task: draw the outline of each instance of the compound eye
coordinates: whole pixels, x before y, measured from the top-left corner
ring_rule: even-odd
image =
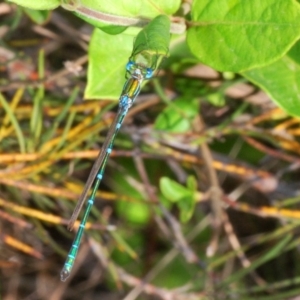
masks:
[[[132,67],[136,64],[132,61],[129,61],[126,66],[126,70],[129,71],[131,71]]]
[[[146,77],[146,79],[150,79],[153,75],[153,70],[151,68],[147,68],[146,71],[145,79]]]

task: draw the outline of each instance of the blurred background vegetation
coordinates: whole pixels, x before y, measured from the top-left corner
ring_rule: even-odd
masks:
[[[66,225],[115,113],[117,103],[103,99],[84,101],[83,95],[87,80],[88,44],[93,28],[69,13],[61,9],[33,18],[29,11],[7,3],[0,3],[0,248],[1,294],[3,299],[251,299],[296,299],[299,292],[299,193],[299,120],[288,116],[274,105],[264,93],[236,74],[219,72],[198,63],[187,52],[184,44],[172,50],[174,55],[167,59],[155,79],[149,82],[128,115],[117,139],[75,265],[70,278],[64,283],[60,282],[59,274],[75,232],[67,232]]]

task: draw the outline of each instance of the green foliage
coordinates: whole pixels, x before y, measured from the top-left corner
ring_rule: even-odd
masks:
[[[187,43],[191,51],[198,60],[220,71],[242,72],[241,74],[265,90],[276,103],[291,114],[299,116],[299,74],[299,52],[293,59],[288,52],[300,36],[299,26],[300,12],[300,4],[293,0],[259,0],[247,1],[237,0],[233,1],[223,0],[194,0],[191,10],[192,21],[187,31]],[[124,81],[124,67],[129,56],[133,39],[137,32],[132,26],[143,27],[150,20],[161,14],[172,15],[179,9],[180,1],[127,1],[120,0],[112,2],[101,0],[63,0],[61,5],[83,19],[106,32],[116,36],[107,36],[96,30],[91,41],[89,54],[90,64],[88,84],[85,94],[86,99],[102,98],[111,99],[117,99]],[[140,45],[144,44],[150,51],[165,52],[166,47],[162,46],[167,40],[166,34],[168,30],[168,17],[161,17],[161,25],[155,22],[148,34],[149,40],[145,43],[140,43],[141,34],[136,38]],[[15,3],[33,9],[53,9],[59,5],[58,1],[48,1],[16,0]],[[160,42],[154,37],[158,33],[162,33]],[[148,44],[155,40],[155,48]],[[212,101],[223,101],[213,96]]]
[[[15,3],[19,5],[30,9],[41,10],[49,10],[57,8],[60,4],[60,0],[41,0],[37,1],[33,0],[7,0],[14,3]]]
[[[139,60],[146,61],[146,65],[151,68],[156,69],[159,65],[162,58],[167,56],[169,51],[170,35],[170,19],[164,15],[160,15],[155,18],[139,32],[134,42],[132,58],[139,63]]]
[[[194,0],[190,15],[182,16],[178,10],[181,1],[158,0],[144,1],[65,0],[60,3],[65,9],[97,27],[93,32],[89,46],[88,78],[85,93],[85,99],[118,99],[125,81],[126,64],[130,58],[157,68],[161,58],[169,55],[160,65],[161,70],[145,90],[152,93],[149,101],[137,106],[117,138],[103,183],[97,196],[85,240],[94,254],[84,258],[78,273],[84,278],[90,259],[97,275],[96,256],[111,277],[114,284],[125,283],[124,290],[141,286],[139,279],[145,275],[144,291],[150,290],[158,297],[160,291],[155,287],[172,288],[175,296],[186,298],[236,299],[284,299],[297,294],[300,277],[289,278],[290,272],[299,273],[299,264],[292,270],[276,265],[278,272],[274,272],[274,261],[286,254],[290,263],[292,249],[295,262],[299,261],[298,253],[297,224],[299,198],[276,202],[275,196],[254,189],[255,184],[263,188],[280,177],[285,184],[275,191],[294,193],[284,176],[297,154],[297,120],[290,119],[279,128],[277,116],[256,115],[261,108],[251,104],[245,105],[231,99],[224,91],[238,83],[249,80],[265,91],[280,106],[293,115],[300,116],[299,101],[300,80],[299,3],[291,0],[264,1],[252,0]],[[56,30],[55,34],[63,37],[58,39],[59,51],[49,47],[45,53],[35,57],[38,66],[26,80],[26,86],[14,95],[15,83],[19,87],[22,76],[6,85],[1,75],[0,84],[4,92],[0,94],[1,114],[1,183],[3,192],[0,201],[7,214],[11,214],[17,219],[3,221],[5,233],[0,236],[2,243],[10,225],[13,233],[22,237],[23,231],[15,229],[23,219],[34,224],[34,229],[25,232],[39,251],[64,253],[68,246],[67,241],[51,231],[54,227],[66,236],[71,237],[65,226],[74,202],[81,191],[89,159],[93,159],[102,142],[113,112],[103,115],[112,107],[97,101],[80,103],[85,83],[85,64],[79,76],[57,72],[51,64],[58,52],[67,53],[60,62],[69,59],[66,44],[76,44],[73,39],[64,40],[63,31]],[[210,200],[210,175],[205,173],[202,163],[216,172],[220,184],[224,184],[224,197],[220,199],[223,212],[229,215],[228,222],[237,226],[219,228],[222,234],[213,241],[215,230],[207,215],[215,212]],[[19,1],[12,1],[28,8],[17,10],[20,16],[24,11],[35,23],[42,24],[51,18],[51,10],[60,4],[55,1]],[[187,74],[193,67],[197,68],[202,62],[222,72],[212,79],[203,78],[196,72]],[[12,31],[12,39],[3,40],[8,46],[19,45],[15,53],[19,54],[22,43],[27,42]],[[169,36],[178,20],[186,21],[188,28],[185,34]],[[258,219],[269,222],[274,217],[276,225],[268,227],[269,232],[255,231]],[[188,259],[191,250],[207,263],[207,269],[202,270],[199,263]],[[198,155],[201,143],[208,144],[213,158]],[[228,200],[241,192],[249,189],[249,195],[245,192],[245,204]],[[211,258],[205,255],[211,241],[217,244],[216,255]],[[18,70],[3,62],[0,69],[10,76]],[[271,204],[266,211],[259,206],[270,196]],[[267,148],[254,148],[247,139],[260,143]],[[267,275],[260,271],[269,263],[271,267]],[[55,76],[63,76],[62,84],[68,83],[63,89]],[[111,231],[109,224],[116,224],[116,231]],[[66,298],[86,297],[72,294]],[[272,161],[272,155],[278,155],[280,159]],[[33,213],[25,208],[39,208]],[[287,124],[292,124],[291,130],[285,130]],[[239,240],[242,246],[230,244]],[[32,52],[32,39],[27,49]],[[98,250],[94,240],[103,248]],[[42,48],[48,42],[42,39]],[[293,213],[286,218],[285,211]],[[283,158],[285,150],[291,151]],[[162,98],[166,102],[157,105]],[[293,212],[291,202],[297,208]],[[248,217],[255,214],[254,221]]]
[[[290,114],[296,116],[300,116],[299,94],[300,86],[300,44],[298,41],[294,46],[288,53],[288,54],[271,64],[264,67],[251,70],[242,73],[242,75],[263,89],[276,103],[279,106],[286,110]]]
[[[75,2],[79,2],[76,6],[86,7],[96,12],[98,11],[112,15],[128,17],[132,17],[141,16],[151,19],[158,15],[159,13],[169,15],[175,13],[179,7],[181,1],[177,0],[171,1],[167,0],[157,1],[153,2],[145,0],[135,1],[137,0],[117,0],[113,1],[99,0],[80,0]],[[65,0],[64,3],[70,2],[74,2],[73,0]],[[99,22],[99,26],[101,27],[101,22]]]
[[[66,9],[73,11],[77,16],[96,27],[101,29],[106,32],[112,34],[117,34],[123,32],[129,24],[133,23],[132,25],[139,23],[132,18],[138,16],[143,16],[143,18],[152,19],[159,14],[164,14],[169,15],[175,13],[179,7],[181,1],[177,0],[171,2],[167,0],[161,1],[155,4],[145,0],[140,1],[130,0],[125,4],[123,0],[118,0],[113,2],[102,0],[95,1],[93,0],[62,0],[62,6]]]
[[[215,1],[207,0],[196,0],[193,2],[192,15],[193,25],[188,32],[187,39],[189,45],[192,51],[202,62],[211,66],[220,71],[231,71],[238,72],[256,67],[264,66],[271,63],[280,58],[287,52],[300,36],[299,26],[300,12],[300,6],[293,0],[261,0],[244,1],[238,0],[234,1],[222,0]]]
[[[98,29],[95,29],[90,43],[89,52],[89,57],[88,78],[89,78],[85,92],[85,98],[88,99],[98,98],[111,99],[118,99],[124,83],[125,73],[125,67],[132,50],[133,40],[133,36],[127,35],[123,33],[115,36],[106,33]],[[119,48],[121,44],[123,48]]]
[[[137,36],[133,44],[133,36],[129,35],[125,32],[116,36],[110,35],[96,29],[91,40],[89,51],[90,62],[89,67],[89,80],[85,95],[85,99],[95,98],[99,97],[109,99],[118,99],[124,83],[124,68],[129,56],[137,62],[144,64],[155,69],[159,64],[162,57],[167,56],[170,36],[170,21],[168,17],[160,15],[145,27]],[[99,56],[103,61],[103,65],[99,64]],[[132,51],[132,46],[135,49]]]
[[[197,189],[195,177],[190,176],[187,181],[187,188],[181,185],[167,177],[162,177],[160,181],[160,188],[163,195],[166,199],[173,203],[176,203],[179,209],[180,213],[180,220],[183,222],[187,222],[191,218],[193,214],[196,201],[196,193]]]
[[[160,130],[179,133],[181,132],[185,132],[192,129],[192,121],[199,112],[199,103],[198,99],[178,98],[172,104],[165,108],[162,112],[157,118],[155,122],[155,129]]]

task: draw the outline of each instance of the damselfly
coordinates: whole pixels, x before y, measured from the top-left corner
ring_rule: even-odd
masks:
[[[65,281],[69,276],[78,252],[79,247],[86,223],[91,209],[93,205],[96,193],[103,177],[104,171],[110,154],[112,150],[115,138],[129,109],[140,92],[142,83],[146,79],[150,79],[153,75],[153,68],[145,67],[131,60],[128,61],[126,68],[128,78],[123,88],[119,101],[119,106],[118,111],[110,127],[102,148],[93,166],[83,191],[79,199],[69,223],[68,228],[72,229],[83,206],[91,188],[93,189],[90,196],[88,199],[84,214],[70,250],[61,273],[61,280]]]
[[[95,199],[96,193],[103,177],[104,171],[117,134],[129,109],[140,92],[143,81],[151,78],[154,72],[160,63],[163,57],[167,56],[170,42],[170,19],[164,15],[160,15],[155,18],[139,32],[135,40],[133,53],[126,66],[127,78],[122,91],[119,101],[119,106],[117,114],[110,127],[102,148],[93,166],[83,191],[79,199],[69,223],[68,228],[72,229],[77,218],[87,198],[88,199],[82,220],[80,224],[71,248],[69,252],[63,268],[61,272],[61,280],[65,281],[70,274],[76,257],[87,220]],[[89,192],[92,188],[91,194],[88,198]]]

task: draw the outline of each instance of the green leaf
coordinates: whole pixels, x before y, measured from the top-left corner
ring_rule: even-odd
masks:
[[[190,195],[190,190],[176,182],[167,177],[162,177],[160,180],[160,188],[162,193],[165,198],[172,202],[177,202],[181,199],[185,197]]]
[[[98,29],[95,29],[90,42],[89,49],[88,83],[85,92],[85,98],[88,99],[99,98],[114,99],[118,99],[122,90],[122,88],[125,82],[125,67],[132,50],[133,40],[133,36],[127,35],[124,33],[117,35],[110,35]]]
[[[179,0],[159,0],[154,1],[142,0],[135,1],[137,0],[116,0],[112,1],[102,0],[80,0],[81,5],[87,7],[96,11],[99,11],[118,16],[126,16],[130,17],[141,16],[151,19],[160,14],[165,14],[170,15],[176,12],[179,8],[181,1]],[[74,0],[70,1],[74,3]]]
[[[12,2],[21,6],[32,9],[41,10],[49,10],[57,8],[60,4],[60,1],[58,0],[37,0],[39,1],[33,0],[9,0],[7,1]]]
[[[190,196],[184,197],[178,202],[178,206],[180,210],[180,218],[181,222],[187,222],[192,216],[194,212],[195,205],[196,203],[195,198],[197,187],[197,183],[194,177],[193,176],[189,176],[187,182],[187,186],[190,192]]]
[[[125,3],[124,0],[116,0],[112,1],[102,0],[63,0],[62,5],[64,8],[72,11],[78,16],[94,26],[103,30],[108,33],[115,34],[122,32],[127,26],[145,26],[145,22],[152,19],[160,14],[170,15],[176,12],[179,8],[181,1],[177,0],[170,1],[168,0],[158,1],[138,0],[140,1],[132,0],[127,0]]]
[[[40,25],[43,24],[48,20],[51,13],[49,10],[35,10],[27,8],[23,8],[24,11],[34,23],[36,23]]]
[[[288,54],[279,60],[272,64],[264,67],[255,69],[241,73],[245,77],[257,85],[265,91],[276,104],[293,116],[300,116],[300,55],[299,57],[300,49],[300,41],[291,50]]]
[[[180,221],[184,223],[188,221],[192,217],[194,210],[194,206],[195,202],[192,196],[188,197],[182,197],[178,203],[178,207],[180,211]]]
[[[76,12],[73,12],[76,16],[80,18],[86,22],[102,30],[106,33],[111,34],[113,35],[122,33],[123,32],[128,28],[124,26],[118,26],[110,24],[103,23],[99,23],[99,21],[95,19],[89,17],[85,15],[79,13],[75,11]]]
[[[195,117],[199,112],[199,103],[198,99],[177,98],[176,101],[172,102],[172,105],[167,106],[163,111],[157,118],[154,126],[156,128],[154,129],[180,133],[185,132],[191,129],[192,122]]]
[[[160,188],[163,196],[171,202],[176,202],[180,211],[180,220],[183,222],[187,222],[191,217],[194,211],[196,195],[196,191],[197,187],[196,181],[194,177],[190,176],[187,183],[187,188],[170,179],[166,177],[161,178],[160,183]]]
[[[139,62],[139,58],[140,59],[147,62],[146,65],[155,69],[159,65],[162,58],[168,55],[169,50],[170,38],[170,19],[164,15],[160,15],[155,17],[152,21],[141,30],[137,36],[134,43],[134,48],[132,56],[134,61]]]
[[[167,54],[168,50],[170,33],[170,21],[168,17],[164,16],[158,16],[151,21],[147,26],[140,31],[134,43],[134,50],[132,53],[133,40],[133,36],[126,34],[127,32],[117,35],[109,35],[99,30],[95,30],[90,43],[89,54],[88,85],[85,92],[85,98],[90,99],[95,98],[118,99],[125,81],[124,77],[126,68],[129,57],[137,63],[149,67],[157,67],[161,57]]]
[[[300,5],[293,0],[253,0],[249,1],[243,0],[194,0],[192,8],[192,19],[194,25],[188,31],[187,40],[193,54],[204,63],[218,70],[235,72],[244,71],[251,68],[264,66],[277,60],[284,55],[300,36],[299,24],[300,16]]]

